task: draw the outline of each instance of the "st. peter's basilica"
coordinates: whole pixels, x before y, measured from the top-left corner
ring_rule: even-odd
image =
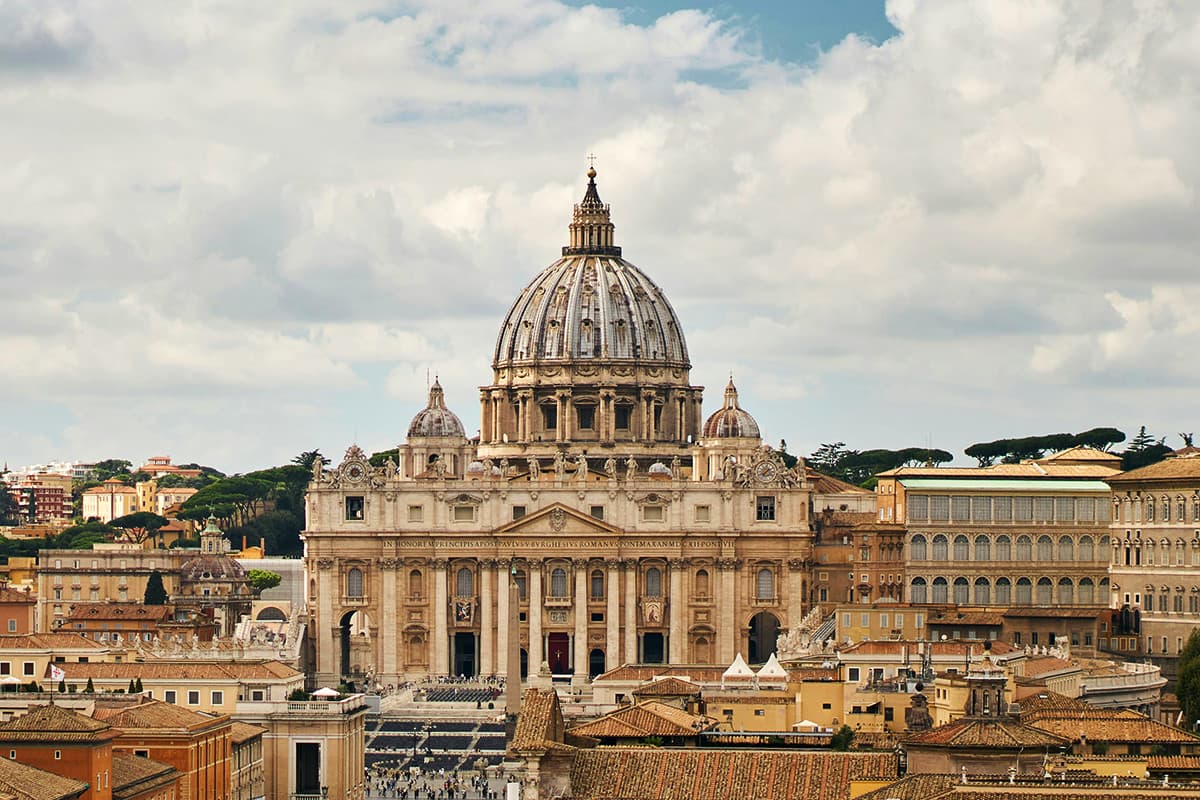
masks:
[[[808,609],[814,491],[802,465],[791,468],[764,441],[730,379],[719,408],[704,419],[701,388],[690,383],[690,361],[682,325],[662,290],[640,269],[622,258],[607,205],[601,202],[591,168],[585,195],[574,211],[563,253],[524,287],[499,326],[489,383],[480,390],[480,437],[472,440],[435,381],[394,460],[377,467],[354,445],[335,469],[316,468],[308,495],[306,542],[310,623],[318,685],[369,675],[382,686],[432,675],[502,675],[510,636],[518,636],[522,671],[547,668],[578,683],[623,663],[729,664],[738,652],[755,664],[773,653],[777,635],[798,624]],[[510,630],[509,574],[519,586],[518,630]]]

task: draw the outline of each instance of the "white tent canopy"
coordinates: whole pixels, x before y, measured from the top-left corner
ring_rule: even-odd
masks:
[[[786,670],[782,667],[774,653],[772,653],[768,660],[759,670],[757,674],[759,681],[786,682],[788,677]]]
[[[338,691],[329,687],[323,687],[311,693],[313,697],[322,698],[332,698],[341,696]]]
[[[739,652],[730,666],[726,669],[722,675],[722,683],[728,680],[736,681],[753,680],[756,674],[749,667]]]

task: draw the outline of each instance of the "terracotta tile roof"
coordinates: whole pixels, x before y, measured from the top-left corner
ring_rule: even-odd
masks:
[[[798,668],[788,670],[789,680],[794,681],[836,681],[840,680],[840,674],[838,668]]]
[[[810,482],[813,492],[817,494],[874,494],[871,491],[828,475],[823,474],[812,468],[805,466],[806,479]]]
[[[754,787],[753,797],[819,800],[849,797],[850,780],[890,780],[896,778],[896,757],[891,753],[787,752],[783,751],[612,748],[600,747],[578,751],[571,772],[571,786],[576,800],[687,800],[694,798],[708,800],[745,800],[749,787]]]
[[[157,621],[169,618],[172,610],[167,606],[149,606],[139,603],[78,603],[71,606],[68,620],[134,620]]]
[[[930,616],[927,621],[928,625],[991,626],[1003,626],[1004,620],[1002,613],[986,612],[939,612]]]
[[[870,732],[856,731],[852,743],[852,747],[858,750],[879,750],[894,752],[896,746],[901,742],[901,736],[897,733],[889,731]]]
[[[0,634],[0,651],[7,650],[36,649],[84,649],[97,650],[108,649],[105,645],[87,638],[81,634],[66,632],[50,632],[48,633],[13,634]]]
[[[1067,660],[1051,656],[1046,656],[1025,660],[1024,665],[1024,675],[1030,678],[1074,668],[1081,671],[1077,664]]]
[[[1119,465],[1123,461],[1121,457],[1113,453],[1086,446],[1075,446],[1039,459],[1038,462],[1044,465],[1059,462],[1074,462],[1085,461],[1091,463],[1099,462]]]
[[[953,775],[931,774],[913,774],[885,787],[861,795],[856,800],[934,800],[952,795],[959,777]]]
[[[36,603],[36,597],[30,592],[19,590],[6,585],[0,587],[0,603],[23,603],[32,604]]]
[[[64,800],[77,797],[88,789],[88,784],[74,779],[58,775],[5,758],[0,758],[0,796],[10,795],[18,800]]]
[[[177,662],[155,661],[111,663],[103,662],[73,663],[62,666],[72,680],[101,679],[114,679],[127,680],[140,677],[144,680],[258,680],[278,678],[292,678],[302,674],[284,664],[277,662]]]
[[[1071,478],[1094,478],[1105,479],[1121,472],[1117,462],[1075,463],[1057,463],[1053,461],[1044,460],[1038,463],[1027,461],[1016,464],[997,464],[990,467],[901,467],[879,473],[878,477],[910,478],[923,477],[951,479],[1024,478],[1036,479]]]
[[[698,682],[719,682],[725,669],[725,666],[697,665],[679,665],[675,666],[659,665],[621,665],[597,677],[595,681],[625,681],[646,682],[658,677],[676,676]]]
[[[1200,745],[1200,738],[1181,730],[1128,710],[1115,713],[1106,709],[1097,709],[1093,711],[1075,712],[1064,712],[1060,714],[1040,713],[1028,724],[1071,740],[1079,740],[1082,736],[1093,742],[1183,743]]]
[[[924,642],[891,640],[862,641],[842,648],[838,651],[844,654],[879,655],[901,655],[905,647],[912,658],[917,656],[919,643],[929,649],[933,657],[953,656],[958,657],[972,653],[977,657],[984,653],[983,642],[979,641],[950,640],[931,642]],[[1003,641],[996,640],[990,642],[992,655],[1006,655],[1019,649]]]
[[[257,726],[234,720],[231,731],[233,744],[241,744],[251,739],[264,734],[268,732],[267,729]]]
[[[704,716],[699,716],[665,704],[653,701],[644,701],[635,705],[622,708],[589,722],[570,728],[570,734],[600,739],[654,736],[671,737],[694,737],[698,731],[711,729],[717,724],[717,720]]]
[[[53,704],[31,706],[27,713],[0,725],[0,742],[23,741],[45,741],[78,742],[97,741],[114,738],[118,735],[105,723]]]
[[[118,753],[112,755],[112,795],[115,800],[140,796],[154,789],[169,786],[175,783],[180,774],[172,765],[146,758]]]
[[[1200,456],[1193,454],[1182,456],[1174,457],[1143,467],[1106,478],[1108,483],[1122,484],[1141,481],[1168,480],[1177,479],[1200,479]]]
[[[1061,694],[1042,690],[1020,700],[1021,721],[1028,723],[1039,714],[1069,711],[1086,711],[1095,709],[1095,707],[1082,700],[1065,696]]]
[[[165,729],[188,730],[228,725],[230,721],[226,715],[215,716],[194,711],[174,704],[156,700],[116,709],[97,709],[93,716],[98,719],[102,719],[113,727],[123,730],[148,729],[161,730]]]
[[[697,694],[701,691],[701,687],[691,682],[671,676],[654,680],[634,690],[633,694],[637,696],[656,697],[662,697],[689,696]]]
[[[1156,756],[1152,755],[1147,758],[1147,769],[1154,771],[1162,771],[1179,772],[1183,771],[1192,772],[1200,771],[1200,755],[1190,755]]]
[[[543,752],[547,750],[564,748],[575,749],[563,744],[564,734],[564,727],[561,709],[556,692],[552,689],[529,688],[525,691],[518,717],[516,729],[509,749],[515,752]]]
[[[909,744],[935,746],[988,748],[997,749],[1015,749],[1025,747],[1059,747],[1069,743],[1069,739],[1010,718],[982,718],[964,717],[956,721],[908,736],[904,741]]]

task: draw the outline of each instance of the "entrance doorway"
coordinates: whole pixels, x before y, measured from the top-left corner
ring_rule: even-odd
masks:
[[[547,653],[549,666],[552,674],[560,675],[569,673],[570,639],[568,634],[564,632],[553,632],[547,636]]]
[[[476,635],[472,632],[459,632],[454,634],[454,674],[460,676],[474,677],[477,673],[476,644]]]
[[[658,664],[665,663],[665,639],[664,634],[656,632],[643,633],[642,659],[642,663],[649,664]]]
[[[295,794],[319,795],[321,790],[320,783],[320,743],[295,743]]]
[[[766,662],[771,655],[775,653],[776,641],[779,631],[779,620],[773,615],[764,611],[757,614],[751,619],[748,649],[749,663],[758,664]]]
[[[589,654],[589,666],[588,670],[589,678],[593,679],[605,671],[605,664],[606,660],[604,651],[600,649],[592,649]]]
[[[520,670],[520,676],[523,681],[528,677],[528,653],[526,649],[522,648],[519,652]]]

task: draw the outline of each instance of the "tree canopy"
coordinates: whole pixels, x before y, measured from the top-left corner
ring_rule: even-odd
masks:
[[[110,521],[111,527],[123,529],[126,540],[136,543],[141,544],[154,535],[160,529],[169,523],[168,519],[152,512],[135,512]]]
[[[821,473],[858,485],[862,485],[871,481],[875,474],[902,466],[914,466],[928,464],[937,465],[951,461],[954,457],[947,451],[929,448],[904,448],[899,450],[875,449],[860,451],[848,449],[844,442],[824,443],[809,457],[808,464]]]
[[[247,578],[252,589],[256,595],[260,595],[264,590],[276,587],[281,583],[282,579],[281,575],[272,571],[261,569],[252,569],[247,572]]]
[[[1142,425],[1122,454],[1122,468],[1127,471],[1140,468],[1155,463],[1164,459],[1172,452],[1172,448],[1166,445],[1164,437],[1156,439],[1146,431],[1146,426]]]
[[[168,596],[163,583],[162,575],[158,570],[154,570],[149,576],[144,595],[143,604],[159,606],[166,604]]]
[[[1002,439],[972,444],[963,451],[966,455],[976,459],[982,468],[997,463],[1018,463],[1023,460],[1041,458],[1048,452],[1055,452],[1078,446],[1085,446],[1107,451],[1115,444],[1125,440],[1125,434],[1116,428],[1098,427],[1075,434],[1063,433]]]
[[[19,514],[19,502],[10,494],[10,488],[7,483],[0,481],[0,524],[10,524],[16,522]]]
[[[1180,707],[1187,721],[1186,729],[1191,730],[1200,718],[1200,629],[1193,629],[1189,636],[1179,657],[1176,693]]]

